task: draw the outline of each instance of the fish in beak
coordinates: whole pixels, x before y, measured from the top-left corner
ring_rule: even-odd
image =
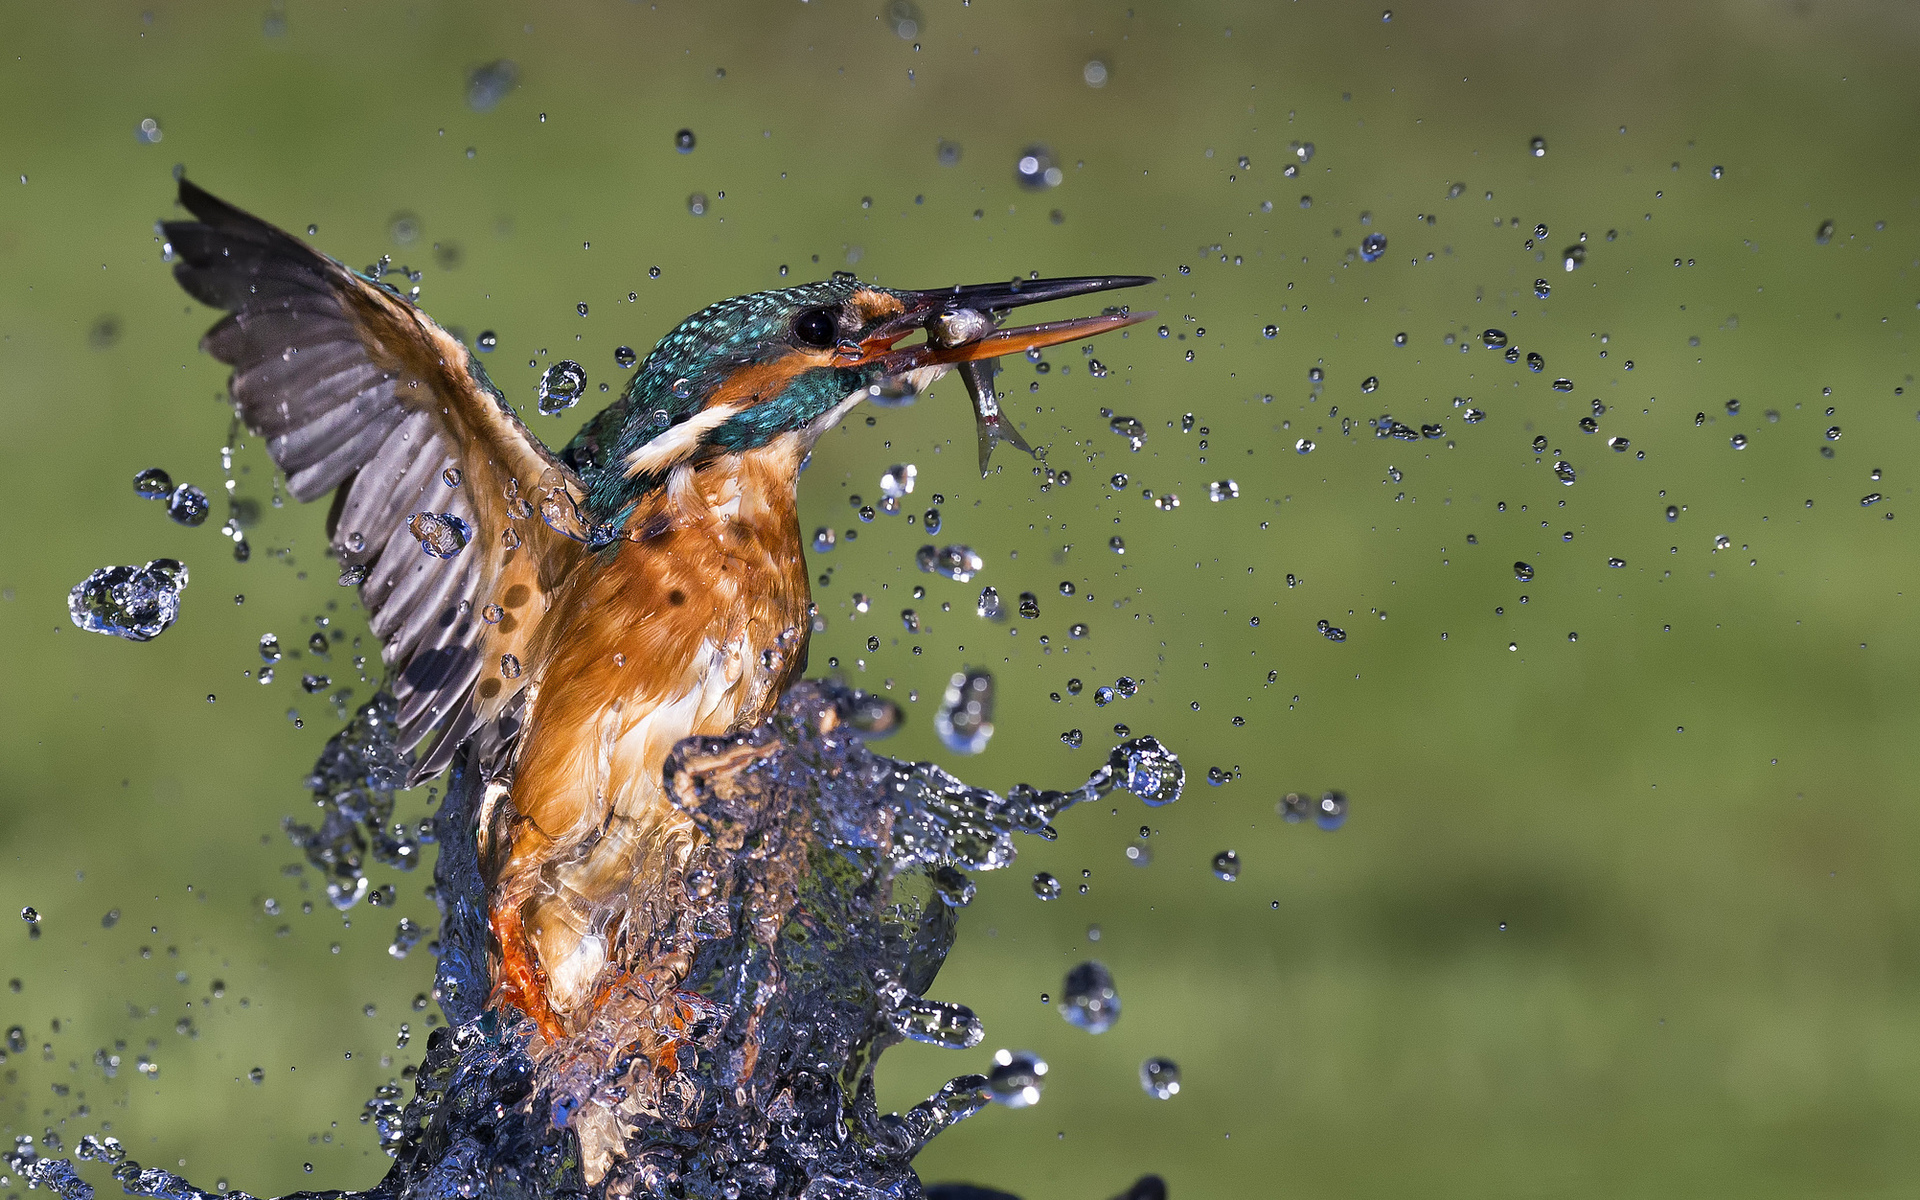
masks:
[[[981,472],[986,475],[993,448],[1002,440],[1031,455],[1034,451],[1002,412],[992,383],[998,357],[1082,339],[1142,322],[1156,315],[1152,312],[1132,313],[1120,306],[1098,315],[1003,329],[999,327],[1013,308],[1114,289],[1142,286],[1156,281],[1149,275],[1026,280],[961,286],[918,292],[895,292],[905,302],[903,311],[867,333],[861,341],[843,343],[842,354],[857,363],[881,363],[892,376],[934,366],[955,366],[968,387],[975,414]],[[897,348],[896,343],[918,330],[926,333],[927,341]]]

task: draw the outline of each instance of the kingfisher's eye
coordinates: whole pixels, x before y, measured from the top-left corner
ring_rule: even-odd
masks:
[[[796,338],[805,345],[824,349],[834,344],[839,329],[834,310],[829,308],[814,308],[803,313],[795,320],[793,328]]]

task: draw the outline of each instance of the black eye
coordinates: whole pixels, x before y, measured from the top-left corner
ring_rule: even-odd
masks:
[[[794,334],[801,343],[816,348],[827,348],[834,344],[838,330],[835,310],[828,308],[815,308],[802,313],[794,322]]]

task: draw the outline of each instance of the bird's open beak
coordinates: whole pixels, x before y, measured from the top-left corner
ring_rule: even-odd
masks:
[[[1004,329],[997,328],[1009,309],[1112,289],[1142,286],[1156,281],[1150,276],[1114,276],[1013,281],[898,294],[907,302],[904,311],[872,330],[860,342],[844,344],[842,353],[855,364],[879,363],[889,375],[900,375],[931,366],[956,365],[969,388],[976,418],[981,469],[984,476],[993,447],[1002,439],[1031,454],[1031,449],[1000,410],[992,384],[992,359],[1102,334],[1144,321],[1155,314],[1112,310],[1099,315]],[[916,331],[926,331],[928,341],[898,348],[895,344]]]

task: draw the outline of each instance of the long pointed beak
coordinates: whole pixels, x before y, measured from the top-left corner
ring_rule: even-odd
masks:
[[[931,366],[959,365],[975,409],[982,475],[986,475],[991,451],[1003,439],[1030,453],[1034,452],[1001,413],[992,384],[994,358],[1095,336],[1144,321],[1155,314],[1111,309],[1103,314],[998,330],[1008,310],[1023,306],[1156,282],[1151,276],[1105,276],[1013,281],[900,294],[907,302],[903,311],[845,349],[852,362],[880,364],[889,375],[900,375]],[[927,342],[895,349],[896,342],[919,330],[926,330]]]

